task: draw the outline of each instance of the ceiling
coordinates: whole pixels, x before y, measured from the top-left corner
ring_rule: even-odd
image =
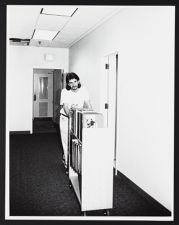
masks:
[[[68,48],[84,37],[88,34],[93,30],[99,26],[112,16],[121,10],[125,6],[92,6],[72,5],[68,6],[62,5],[55,5],[51,6],[43,5],[7,5],[7,35],[8,39],[11,38],[21,39],[21,41],[10,41],[10,44],[17,45],[25,45],[41,47]],[[47,40],[39,38],[38,39],[34,39],[37,30],[44,31],[51,31],[56,32],[55,37],[51,40]]]

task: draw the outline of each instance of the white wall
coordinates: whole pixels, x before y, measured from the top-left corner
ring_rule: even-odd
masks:
[[[119,51],[118,106],[117,151],[118,169],[144,190],[166,207],[171,210],[173,206],[173,168],[174,146],[173,142],[174,98],[174,18],[175,8],[170,6],[136,6],[125,8],[100,27],[87,36],[70,48],[70,71],[73,71],[80,75],[83,84],[87,86],[89,90],[94,108],[100,110],[100,76],[101,59],[106,55],[116,51]]]
[[[33,93],[33,68],[59,69],[63,69],[66,73],[68,71],[69,57],[69,50],[64,48],[60,49],[50,48],[23,46],[9,46],[8,44],[7,49],[7,110],[7,118],[8,122],[7,129],[11,131],[32,131],[32,121],[33,99],[32,101]],[[54,61],[48,62],[44,60],[44,53],[54,54]]]

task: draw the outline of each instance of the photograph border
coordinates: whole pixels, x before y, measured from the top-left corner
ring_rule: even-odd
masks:
[[[1,127],[0,144],[0,179],[1,177],[0,186],[0,225],[3,224],[44,224],[44,225],[61,223],[70,224],[90,223],[88,222],[96,223],[98,222],[106,224],[116,223],[119,224],[125,223],[130,224],[131,222],[137,224],[141,222],[144,223],[168,223],[177,223],[176,202],[176,197],[174,203],[174,221],[166,221],[159,220],[161,221],[132,220],[128,219],[124,220],[93,220],[87,219],[83,220],[48,220],[50,219],[44,220],[23,220],[25,219],[20,220],[16,220],[12,219],[8,220],[5,219],[5,178],[6,180],[5,173],[6,173],[5,168],[5,162],[6,156],[5,152],[6,146],[5,140],[6,140],[6,83],[6,31],[6,6],[11,4],[16,5],[52,5],[59,4],[59,1],[51,1],[47,0],[43,1],[39,0],[35,1],[30,1],[22,2],[24,1],[6,1],[0,2],[0,6],[1,36],[0,48],[1,56],[1,71],[0,82],[1,86],[0,93],[0,101],[1,105],[0,114]],[[61,6],[62,5],[95,5],[145,5],[140,1],[117,1],[111,0],[113,1],[94,1],[85,1],[85,3],[81,1],[60,1]],[[175,128],[175,132],[174,136],[175,136],[174,142],[175,148],[174,170],[175,178],[175,198],[178,194],[176,192],[178,185],[176,181],[177,169],[177,163],[176,158],[178,153],[176,151],[176,125]],[[176,1],[151,1],[146,5],[171,5],[176,6]],[[176,59],[177,55],[175,50],[175,97],[176,95],[176,85],[177,77],[176,79],[177,69],[178,65]],[[176,18],[175,27],[176,31],[175,32],[175,41],[177,41],[177,24],[178,26],[177,19],[177,11],[175,17]],[[175,117],[176,115],[176,96],[175,98]],[[175,49],[177,48],[177,43],[175,43]],[[175,125],[176,123],[176,117],[175,119]]]

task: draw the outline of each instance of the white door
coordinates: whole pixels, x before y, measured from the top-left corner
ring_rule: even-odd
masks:
[[[33,116],[34,118],[41,117],[53,117],[53,75],[51,74],[38,74],[34,73],[34,87],[33,106]]]
[[[117,93],[118,73],[118,55],[119,54],[115,53],[106,56],[103,61],[103,66],[104,70],[102,80],[103,84],[102,89],[103,87],[103,100],[102,107],[103,107],[102,111],[104,115],[104,119],[105,127],[109,128],[113,128],[111,130],[113,138],[113,141],[112,148],[114,151],[114,165],[116,169],[116,156],[117,128]]]

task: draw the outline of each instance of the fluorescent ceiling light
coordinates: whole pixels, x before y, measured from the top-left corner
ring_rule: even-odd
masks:
[[[64,16],[69,16],[69,17],[74,13],[77,8],[78,7],[63,6],[46,6],[48,7],[44,7],[42,11],[42,14],[58,15],[61,16],[59,15]]]
[[[35,30],[34,34],[32,39],[45,40],[51,40],[57,35],[58,31],[54,31],[44,30]]]

